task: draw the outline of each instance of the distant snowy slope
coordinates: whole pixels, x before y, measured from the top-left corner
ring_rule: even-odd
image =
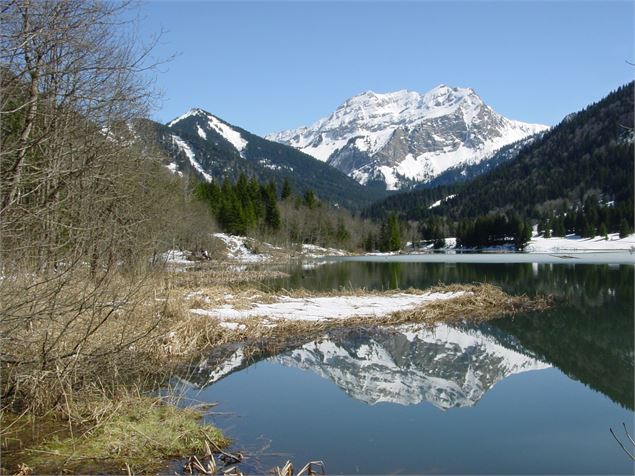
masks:
[[[244,150],[248,143],[242,136],[239,130],[235,128],[209,113],[199,108],[194,108],[170,122],[167,126],[172,128],[176,126],[186,119],[193,118],[195,121],[196,132],[203,140],[207,140],[210,132],[216,133],[221,138],[231,144],[240,154]]]
[[[159,146],[169,157],[166,165],[171,172],[181,176],[189,174],[206,181],[236,180],[240,174],[255,178],[261,182],[275,182],[280,189],[285,179],[289,181],[295,193],[302,194],[309,189],[314,191],[320,200],[351,209],[359,209],[385,196],[384,192],[363,187],[345,174],[292,147],[265,139],[227,122],[210,113],[199,108],[193,108],[165,125],[146,120],[139,120],[132,123],[133,133],[137,138]]]
[[[362,184],[383,183],[387,189],[392,190],[431,180],[449,168],[462,164],[475,164],[485,159],[503,146],[547,129],[544,125],[530,124],[508,119],[494,112],[471,88],[451,88],[442,84],[425,94],[405,90],[382,94],[369,91],[349,99],[333,113],[310,126],[269,135],[269,139],[290,145],[339,169]]]

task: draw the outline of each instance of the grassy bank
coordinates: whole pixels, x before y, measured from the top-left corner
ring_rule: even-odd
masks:
[[[177,371],[228,345],[241,344],[244,353],[275,352],[307,341],[330,329],[374,325],[394,325],[411,322],[433,325],[439,322],[481,321],[548,306],[548,299],[508,295],[499,288],[486,284],[439,286],[432,289],[379,292],[352,289],[329,292],[314,292],[301,289],[281,292],[269,291],[258,283],[269,273],[261,270],[228,272],[226,266],[209,266],[185,272],[163,271],[136,281],[135,299],[128,301],[115,298],[132,285],[122,276],[112,277],[112,296],[100,296],[100,314],[93,309],[84,313],[61,313],[54,319],[35,319],[13,332],[17,344],[4,354],[2,387],[3,399],[1,439],[5,472],[16,473],[22,463],[37,473],[88,472],[103,471],[114,473],[162,471],[169,459],[206,454],[206,442],[211,441],[220,449],[229,442],[212,426],[200,425],[201,412],[176,407],[173,401],[148,395],[165,385]],[[362,316],[314,321],[270,319],[266,316],[251,316],[230,327],[220,319],[193,313],[192,309],[231,306],[237,309],[247,309],[259,303],[275,303],[285,299],[310,299],[351,296],[362,299],[406,295],[422,298],[430,293],[453,294],[451,299],[425,301],[419,306],[375,316]],[[43,357],[40,351],[53,340],[57,343]],[[94,321],[103,315],[109,316],[98,327]],[[77,287],[69,286],[69,292],[77,292]]]
[[[28,467],[37,474],[47,473],[154,473],[167,471],[167,459],[204,454],[209,440],[219,447],[224,447],[229,443],[215,427],[201,424],[202,413],[193,409],[181,409],[165,399],[132,394],[114,399],[108,398],[95,398],[84,401],[83,421],[68,422],[53,414],[38,416],[30,414],[19,417],[9,414],[3,415],[5,429],[3,433],[7,469],[11,471]]]

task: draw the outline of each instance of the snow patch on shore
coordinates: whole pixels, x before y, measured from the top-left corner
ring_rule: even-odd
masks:
[[[426,303],[452,299],[461,296],[465,292],[449,292],[443,293],[408,294],[404,293],[384,295],[336,296],[305,298],[295,298],[282,295],[276,303],[254,303],[251,308],[243,309],[236,309],[229,304],[213,309],[191,309],[192,313],[217,318],[223,321],[234,321],[257,316],[280,320],[309,321],[316,322],[334,319],[345,319],[357,317],[379,317],[388,315],[394,312],[411,310]]]
[[[227,248],[227,257],[231,259],[236,260],[242,263],[258,263],[265,262],[271,259],[271,257],[263,254],[255,253],[246,246],[247,238],[239,236],[222,233],[214,233],[212,236],[221,240]]]
[[[333,248],[326,248],[311,244],[302,244],[302,252],[304,256],[311,258],[317,258],[325,256],[347,256],[350,254],[344,250]]]
[[[602,236],[597,236],[593,238],[581,238],[576,235],[569,235],[566,237],[560,237],[544,238],[540,236],[536,236],[525,246],[525,251],[530,253],[561,252],[568,252],[575,251],[577,252],[635,250],[635,234],[629,236],[622,239],[619,238],[619,234],[616,233],[608,235],[608,241]]]

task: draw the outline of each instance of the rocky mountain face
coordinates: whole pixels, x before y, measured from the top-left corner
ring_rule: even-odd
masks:
[[[543,369],[550,366],[525,353],[515,341],[475,329],[464,329],[442,325],[432,328],[415,325],[405,325],[392,329],[380,329],[366,333],[352,333],[344,339],[327,338],[309,343],[272,359],[284,365],[306,369],[331,380],[353,398],[370,404],[389,402],[405,405],[412,405],[426,401],[441,409],[473,406],[491,388],[499,381],[511,375],[525,371]]]
[[[269,139],[292,146],[340,170],[364,185],[376,186],[391,190],[411,187],[416,184],[430,181],[449,168],[478,163],[485,160],[502,147],[547,129],[544,125],[524,123],[506,118],[491,110],[472,89],[451,87],[441,85],[424,94],[405,90],[383,94],[369,91],[349,99],[333,113],[310,126],[268,135]]]
[[[254,177],[263,182],[274,181],[280,189],[285,178],[289,180],[295,192],[301,194],[310,188],[322,199],[332,204],[354,209],[361,208],[384,196],[381,192],[370,190],[339,171],[292,147],[270,141],[230,124],[202,109],[192,109],[165,125],[151,121],[140,121],[133,126],[138,130],[135,135],[158,147],[168,158],[166,165],[173,173],[181,175],[193,175],[204,181],[222,181],[226,178],[234,181],[242,172],[249,177]]]
[[[449,168],[428,182],[419,185],[417,188],[432,188],[444,185],[452,185],[467,182],[494,169],[500,165],[515,159],[524,148],[536,141],[540,140],[544,133],[538,133],[525,137],[525,138],[502,147],[482,161],[477,163],[463,163]]]

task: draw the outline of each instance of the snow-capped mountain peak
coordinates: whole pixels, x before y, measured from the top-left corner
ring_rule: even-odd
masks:
[[[407,90],[384,93],[368,91],[352,97],[339,106],[333,113],[310,126],[269,135],[269,139],[293,146],[335,167],[364,184],[377,180],[383,181],[390,190],[430,180],[445,170],[461,163],[476,163],[486,158],[501,147],[546,129],[545,125],[527,124],[500,116],[487,106],[473,89],[453,87],[442,84],[423,94]]]
[[[192,108],[188,110],[188,111],[174,119],[167,124],[168,127],[171,127],[180,122],[191,116],[204,116],[211,115],[202,109],[198,108]]]
[[[176,118],[167,124],[168,127],[173,128],[189,118],[193,118],[196,122],[195,124],[197,133],[203,140],[207,140],[209,132],[214,132],[219,135],[225,140],[231,144],[241,155],[243,151],[248,144],[247,140],[242,137],[240,131],[205,110],[198,108],[192,108],[182,115]]]

